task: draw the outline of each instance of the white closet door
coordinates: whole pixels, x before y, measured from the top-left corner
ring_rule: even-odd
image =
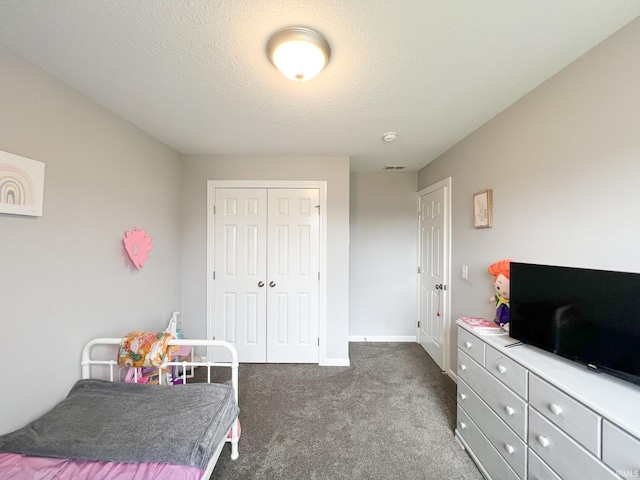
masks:
[[[216,189],[215,202],[216,207],[215,222],[214,260],[215,270],[214,305],[214,330],[217,339],[227,340],[236,346],[240,360],[244,362],[265,362],[266,356],[266,264],[267,226],[267,189]]]
[[[214,330],[216,338],[226,340],[236,345],[240,362],[301,363],[317,363],[319,354],[318,337],[319,307],[319,189],[255,189],[245,188],[231,189],[218,188],[215,195],[215,228],[214,251],[215,278],[214,287]]]
[[[267,272],[268,284],[267,307],[267,362],[306,363],[317,363],[319,354],[318,339],[319,245],[319,191],[315,189],[268,189],[268,249]]]

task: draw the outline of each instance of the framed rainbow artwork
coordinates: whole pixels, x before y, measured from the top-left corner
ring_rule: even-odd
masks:
[[[43,210],[45,164],[40,162],[0,150],[0,213],[31,216],[42,216]]]

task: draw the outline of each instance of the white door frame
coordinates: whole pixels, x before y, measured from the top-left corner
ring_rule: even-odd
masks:
[[[451,292],[452,294],[451,281],[451,205],[451,176],[424,188],[417,192],[417,211],[420,212],[420,197],[433,192],[445,186],[444,198],[445,206],[445,225],[444,227],[447,238],[444,247],[445,251],[444,270],[446,277],[445,283],[447,287],[443,294],[444,350],[443,369],[455,382],[458,376],[451,369]],[[420,318],[420,280],[417,283],[418,321]],[[419,259],[420,251],[420,222],[418,222],[417,229],[418,238],[417,253]],[[420,335],[419,328],[417,326],[416,337],[419,341]]]
[[[320,198],[320,260],[319,265],[320,277],[318,297],[319,323],[318,327],[319,343],[319,364],[326,364],[326,340],[327,336],[326,325],[327,237],[327,181],[263,181],[227,180],[223,181],[209,180],[207,184],[207,338],[215,337],[214,324],[214,298],[213,293],[214,281],[213,277],[215,269],[214,260],[215,218],[214,214],[215,192],[216,188],[291,188],[302,189],[315,188],[319,190]]]

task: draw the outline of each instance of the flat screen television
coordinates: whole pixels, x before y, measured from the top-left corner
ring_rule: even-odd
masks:
[[[640,274],[512,262],[510,269],[510,337],[585,365],[592,370],[610,374],[640,385]]]

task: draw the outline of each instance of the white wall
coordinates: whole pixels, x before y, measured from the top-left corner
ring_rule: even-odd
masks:
[[[0,434],[13,430],[45,411],[64,396],[80,375],[80,348],[88,339],[98,336],[120,336],[133,329],[164,328],[172,311],[180,307],[180,242],[179,221],[180,155],[49,75],[0,46],[0,149],[46,163],[44,215],[38,218],[0,214],[0,319],[3,365],[0,369]],[[147,229],[154,240],[150,258],[141,272],[133,269],[123,255],[122,236],[134,226]]]
[[[355,341],[416,341],[417,301],[417,172],[352,172],[351,177],[350,205],[351,231],[350,268],[350,338]]]
[[[184,162],[182,217],[183,221],[183,287],[182,294],[183,326],[186,335],[206,336],[207,307],[206,280],[207,252],[207,180],[299,180],[327,181],[328,256],[327,261],[327,339],[326,354],[328,359],[337,363],[348,361],[349,281],[349,157],[330,157],[186,156]]]
[[[492,318],[495,311],[488,299],[492,293],[492,280],[486,269],[491,263],[502,258],[512,258],[519,261],[640,272],[640,223],[638,219],[640,203],[640,54],[640,18],[583,56],[462,141],[419,172],[419,187],[424,187],[451,175],[453,184],[452,279],[452,319],[465,315],[478,315]],[[487,188],[493,188],[493,229],[472,229],[472,194]],[[469,265],[469,280],[463,280],[459,272],[463,264]],[[455,338],[452,356],[455,365]]]

